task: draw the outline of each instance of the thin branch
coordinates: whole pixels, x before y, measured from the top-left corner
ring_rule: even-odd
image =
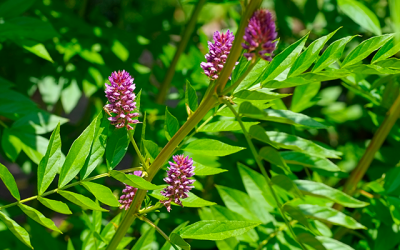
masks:
[[[400,95],[399,95],[388,111],[384,120],[374,135],[370,143],[361,159],[358,163],[357,167],[354,169],[344,185],[343,192],[352,196],[355,192],[358,184],[363,178],[370,165],[374,158],[376,153],[380,148],[394,125],[398,119],[400,115]],[[343,209],[343,206],[339,204],[335,204],[333,207],[340,211]]]
[[[48,191],[40,195],[33,196],[10,204],[0,207],[0,210],[6,209],[6,208],[10,207],[33,200],[34,200],[40,197],[44,197],[55,193],[58,193],[59,190],[64,190],[73,187],[73,186],[82,185],[82,183],[87,182],[106,177],[109,177],[110,175],[109,173],[105,173],[103,174],[97,175],[83,180],[72,183],[63,187]],[[127,173],[132,172],[144,169],[141,167],[135,167],[137,168],[133,168],[122,170],[120,170],[120,172]]]
[[[175,246],[175,244],[171,242],[170,238],[156,225],[150,220],[144,216],[140,216],[136,215],[136,217],[137,217],[141,220],[147,223],[154,228],[163,236],[165,240],[169,242],[174,248],[174,249],[179,250],[177,246]]]
[[[133,135],[131,131],[132,130],[128,130],[128,132],[129,138],[138,156],[141,163],[142,163],[143,167],[145,170],[146,172],[148,168],[148,166],[145,160],[141,154],[141,153],[133,137]]]
[[[191,35],[192,34],[200,12],[202,8],[206,1],[207,0],[198,0],[197,4],[195,8],[192,13],[191,17],[187,24],[182,36],[181,40],[178,46],[174,56],[170,64],[164,79],[161,85],[156,101],[157,103],[162,104],[164,103],[170,86],[170,82],[171,82],[175,73],[175,69],[181,55],[185,49],[187,45]]]
[[[249,146],[255,160],[257,164],[265,178],[268,185],[270,191],[277,205],[277,207],[281,215],[295,240],[302,248],[302,249],[307,250],[307,249],[298,239],[295,233],[294,232],[292,227],[282,209],[282,206],[276,194],[274,189],[273,189],[271,180],[266,170],[259,157],[256,149],[250,138],[250,137],[242,121],[241,122],[241,117],[236,111],[227,99],[223,99],[224,102],[232,112],[235,116],[241,127],[246,140]]]

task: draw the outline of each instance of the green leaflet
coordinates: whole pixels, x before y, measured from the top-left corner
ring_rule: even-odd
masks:
[[[266,109],[268,110],[264,110],[267,116],[264,120],[272,121],[282,123],[289,124],[311,128],[320,129],[327,128],[326,126],[305,115],[287,110],[280,110]]]
[[[43,44],[32,40],[24,39],[10,39],[12,40],[18,45],[30,52],[44,59],[53,63],[55,63],[54,62],[49,53]]]
[[[75,249],[70,238],[68,239],[67,250],[75,250]]]
[[[326,68],[338,60],[339,60],[342,55],[342,54],[347,43],[351,41],[355,36],[349,36],[342,38],[334,42],[326,49],[322,55],[317,61],[314,66],[312,70],[313,73],[316,73]]]
[[[113,170],[110,172],[110,176],[117,180],[130,186],[145,190],[155,190],[160,188],[160,187],[151,183],[147,181],[141,177],[132,174],[125,174],[121,172]]]
[[[59,190],[58,193],[66,199],[75,204],[85,209],[95,210],[107,212],[109,211],[102,208],[96,203],[90,199],[80,194],[75,193],[67,191],[61,190]]]
[[[394,55],[399,51],[400,51],[400,43],[396,43],[396,38],[395,36],[390,40],[383,46],[379,49],[379,50],[374,56],[371,62],[373,64],[386,59]]]
[[[213,175],[221,173],[228,171],[229,170],[213,167],[208,167],[196,162],[193,163],[194,167],[195,165],[194,173],[195,171],[195,175],[199,175],[204,176],[209,175]]]
[[[338,0],[338,4],[341,10],[349,17],[355,22],[364,28],[372,32],[376,35],[381,35],[381,29],[379,21],[375,14],[360,2],[355,0]]]
[[[283,98],[290,95],[291,94],[279,94],[274,92],[270,92],[272,91],[268,89],[259,89],[257,90],[251,90],[253,91],[247,90],[242,90],[234,94],[234,97],[242,100],[255,101],[269,101],[277,99]],[[236,98],[235,101],[237,101]]]
[[[295,184],[288,176],[284,175],[276,175],[271,178],[271,182],[274,183],[272,184],[279,187],[294,195],[295,197],[302,198],[302,195],[300,191]]]
[[[218,192],[227,208],[228,208],[232,211],[237,213],[244,217],[246,220],[263,222],[265,224],[273,220],[272,216],[268,212],[268,207],[265,207],[256,200],[249,197],[249,195],[241,191],[224,186],[216,185]]]
[[[187,221],[181,224],[172,231],[170,235],[174,234],[178,234],[179,235],[180,230],[186,226],[189,222],[190,221]],[[162,250],[172,250],[174,249],[171,244],[170,244],[167,240],[161,249]],[[189,247],[188,249],[190,249]]]
[[[113,128],[113,131],[107,143],[106,149],[105,150],[106,156],[106,160],[107,164],[110,169],[114,169],[120,162],[125,155],[127,151],[129,144],[129,140],[128,133],[125,127],[121,128],[122,129]]]
[[[91,146],[89,155],[84,165],[80,174],[82,180],[86,179],[91,173],[103,160],[103,156],[105,152],[106,148],[108,132],[110,123],[105,115],[102,111],[96,118],[96,127],[93,144]]]
[[[316,239],[320,241],[326,249],[332,249],[349,250],[353,250],[355,249],[341,242],[331,238],[323,236],[316,236]]]
[[[150,158],[150,163],[151,163],[155,160],[158,155],[160,151],[160,150],[157,144],[152,141],[148,140],[143,140],[143,143],[146,154],[145,153],[146,157],[144,158]]]
[[[107,245],[114,235],[120,222],[121,218],[121,213],[119,213],[107,224],[101,232],[101,237],[106,241],[100,243],[99,248],[100,248],[104,247],[107,242]]]
[[[182,147],[182,150],[196,154],[205,155],[220,156],[224,156],[232,154],[242,150],[246,148],[241,147],[233,146],[226,144],[217,140],[209,139],[197,139],[187,144]]]
[[[179,123],[176,117],[175,117],[169,112],[167,107],[166,106],[165,115],[165,123],[164,127],[165,135],[168,141],[174,136],[179,129]]]
[[[269,109],[261,110],[249,102],[242,102],[239,108],[239,113],[244,114],[242,115],[251,118],[281,123],[294,125],[298,126],[319,129],[326,128],[326,126],[305,115],[287,110],[281,110]]]
[[[351,217],[348,216],[332,208],[317,206],[319,205],[302,204],[297,206],[299,207],[298,208],[308,217],[319,220],[323,222],[326,222],[352,229],[367,229]]]
[[[14,198],[18,200],[18,201],[20,200],[20,196],[19,191],[17,185],[13,176],[9,171],[4,165],[0,163],[0,178],[3,182]]]
[[[200,132],[211,132],[230,131],[241,131],[241,127],[238,121],[222,120],[224,121],[218,121],[211,123],[208,124],[198,130]],[[259,122],[242,122],[246,129],[246,131],[248,131],[250,127],[254,125],[259,124]]]
[[[89,154],[90,150],[89,150],[93,142],[96,125],[97,120],[93,120],[91,123],[73,143],[70,149],[63,165],[60,172],[59,182],[58,186],[59,188],[63,187],[71,181],[79,172],[82,169]]]
[[[353,50],[350,53],[344,60],[342,64],[342,68],[347,67],[352,65],[362,60],[368,56],[374,51],[381,47],[387,42],[395,35],[392,34],[387,34],[389,35],[376,36],[364,41],[361,43]]]
[[[317,100],[311,100],[318,94],[321,84],[320,82],[314,82],[316,83],[311,83],[299,86],[296,87],[293,96],[290,108],[292,112],[300,112],[316,104]]]
[[[67,205],[67,204],[64,203],[60,201],[52,200],[42,197],[39,196],[38,199],[40,203],[52,210],[62,214],[72,214],[72,213]]]
[[[197,109],[198,105],[198,98],[195,90],[191,85],[189,81],[186,81],[185,99],[185,103],[187,107],[188,108],[192,111],[194,111]]]
[[[399,167],[395,167],[395,168],[389,170],[385,179],[384,187],[385,191],[388,195],[400,195],[400,169]]]
[[[90,182],[82,182],[82,185],[89,191],[101,202],[112,207],[118,207],[122,205],[118,202],[118,200],[113,194],[111,190],[107,187],[96,183]]]
[[[15,236],[22,242],[29,247],[33,249],[33,248],[31,244],[28,232],[22,227],[13,220],[5,215],[4,213],[0,211],[0,219]]]
[[[247,192],[251,198],[258,201],[263,207],[267,208],[268,211],[272,211],[275,206],[276,208],[276,203],[272,195],[264,176],[261,174],[238,162],[238,169],[244,185]]]
[[[313,142],[294,135],[290,135],[283,132],[269,131],[265,133],[271,141],[275,142],[277,146],[287,149],[303,152],[313,156],[339,159],[342,153],[334,150],[323,147]],[[260,139],[260,137],[254,137],[254,138],[265,142],[264,140]]]
[[[263,85],[268,82],[268,81],[273,80],[284,71],[293,65],[298,56],[301,52],[308,37],[309,33],[288,47],[282,52],[276,56],[274,58],[267,69],[266,70],[260,78],[262,79],[261,83]]]
[[[23,212],[32,219],[45,227],[49,228],[49,229],[53,230],[62,234],[62,232],[57,228],[52,220],[45,217],[42,213],[35,209],[31,207],[27,206],[23,204],[18,204],[18,205]]]
[[[151,248],[151,244],[155,239],[155,229],[154,227],[150,227],[137,241],[131,250],[149,250],[153,248]]]
[[[13,162],[15,162],[22,149],[22,143],[18,137],[13,134],[11,129],[5,128],[1,137],[1,143],[2,149],[3,149],[6,156]]]
[[[38,166],[38,181],[37,185],[39,195],[43,194],[47,189],[55,177],[58,172],[59,172],[62,165],[62,159],[60,131],[60,124],[59,122],[56,128],[51,135],[45,156],[43,157]]]
[[[307,70],[311,65],[318,57],[320,52],[324,46],[325,44],[340,28],[336,30],[327,35],[320,38],[311,43],[307,48],[296,60],[292,66],[288,74],[288,77],[292,77],[300,74]]]
[[[354,208],[360,207],[364,207],[368,205],[368,203],[360,201],[346,194],[341,191],[334,188],[328,186],[322,183],[305,180],[294,180],[294,182],[297,186],[304,194],[319,197],[324,197],[344,206]]]
[[[172,243],[178,246],[182,249],[185,250],[189,250],[191,249],[189,244],[184,240],[180,237],[180,235],[175,233],[171,233],[170,235],[170,239]]]
[[[259,83],[259,76],[262,75],[262,72],[265,71],[269,64],[269,62],[265,60],[259,60],[255,66],[253,68],[238,86],[234,91],[234,93],[236,93],[242,90],[247,89]],[[246,65],[248,66],[249,65],[249,61],[244,57],[241,58],[246,61]],[[236,82],[237,79],[232,78],[232,82]],[[239,65],[244,64],[241,60]],[[234,71],[235,73],[236,68],[236,66]],[[246,68],[243,70],[247,70],[247,67]]]
[[[216,203],[205,200],[201,198],[190,192],[188,193],[189,197],[188,198],[182,199],[181,200],[184,207],[199,207],[212,206],[216,204]],[[153,190],[149,195],[157,199],[162,200],[166,200],[166,198],[159,192],[161,192],[163,188],[158,188],[160,189],[154,190]],[[175,205],[179,206],[173,202],[171,204]]]
[[[276,165],[282,169],[285,173],[290,173],[290,169],[289,168],[286,164],[284,160],[281,156],[278,151],[271,147],[267,146],[262,148],[261,149],[259,152],[259,156],[263,159],[271,163],[272,164]]]
[[[321,157],[313,156],[307,154],[302,152],[285,151],[280,153],[281,157],[283,158],[286,163],[291,164],[300,165],[305,167],[321,169],[323,170],[335,172],[338,171],[343,171],[333,163],[327,159]]]
[[[25,116],[24,116],[13,123],[12,128],[20,130],[26,132],[37,134],[44,134],[53,131],[59,124],[61,125],[67,123],[68,119],[61,117],[42,111],[37,111]]]
[[[229,221],[246,221],[246,219],[238,213],[234,212],[227,208],[222,206],[217,205],[209,208],[205,208],[201,209],[206,213],[201,214],[200,216],[202,220],[208,220]],[[237,237],[240,241],[243,241],[251,243],[257,242],[259,239],[259,237],[255,229],[252,229],[247,232]],[[209,211],[205,212],[206,209],[209,209],[211,214],[204,215]]]
[[[232,237],[240,235],[255,227],[261,224],[257,222],[235,221],[201,221],[190,225],[184,228],[180,233],[182,238],[186,238],[204,240],[221,240]]]

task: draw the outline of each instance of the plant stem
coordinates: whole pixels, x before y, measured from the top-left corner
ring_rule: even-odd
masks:
[[[285,224],[280,227],[273,233],[269,235],[267,239],[263,240],[259,245],[256,250],[261,250],[269,241],[270,240],[276,236],[279,235],[277,234],[283,231],[287,228],[286,224]],[[294,220],[290,222],[291,225],[295,225],[298,221]]]
[[[157,203],[153,206],[151,206],[147,208],[145,208],[141,210],[139,210],[138,215],[143,215],[153,211],[159,209],[164,206],[162,203],[159,202]]]
[[[135,150],[137,155],[138,155],[139,159],[142,164],[145,171],[147,171],[148,167],[146,162],[142,155],[141,154],[141,153],[133,137],[133,135],[131,131],[132,130],[128,130],[128,132],[129,138]]]
[[[244,41],[243,37],[245,32],[245,29],[248,25],[249,20],[253,14],[256,9],[261,5],[262,0],[252,0],[247,6],[237,31],[235,35],[235,39],[233,45],[229,54],[226,62],[217,80],[222,79],[218,85],[216,86],[218,89],[217,93],[223,93],[227,82],[230,76],[235,65],[241,54],[242,50],[242,42]]]
[[[192,13],[191,17],[187,24],[174,56],[170,64],[164,79],[161,86],[159,93],[156,99],[156,103],[163,104],[164,102],[170,86],[170,82],[172,81],[175,71],[176,66],[181,55],[185,49],[187,45],[191,35],[193,32],[199,14],[204,4],[205,4],[206,0],[198,0],[197,4],[195,8]]]
[[[344,192],[352,196],[355,192],[357,187],[357,184],[361,181],[369,167],[374,158],[376,153],[380,148],[385,140],[387,136],[398,119],[400,115],[400,95],[399,95],[388,111],[384,120],[374,135],[364,154],[361,159],[358,163],[357,167],[354,169],[344,185],[343,192]],[[333,207],[340,211],[343,209],[343,206],[339,204],[335,204]]]
[[[156,158],[149,169],[148,176],[144,179],[151,181],[156,174],[174,151],[195,126],[200,122],[207,113],[219,103],[218,97],[216,94],[216,89],[220,85],[224,86],[228,80],[234,66],[241,53],[242,49],[239,42],[235,42],[228,57],[220,76],[218,78],[213,85],[215,88],[207,93],[197,109],[182,126],[161,151]],[[120,242],[123,238],[136,217],[135,214],[139,212],[140,207],[148,191],[139,189],[135,195],[131,206],[123,218],[116,232],[106,249],[107,250],[115,250]],[[250,4],[248,5],[244,16],[239,28],[243,30],[243,34],[246,26],[255,9],[261,4],[261,0],[252,0]],[[230,72],[222,74],[225,70]],[[235,44],[239,44],[236,47]]]
[[[167,241],[175,248],[173,249],[175,249],[179,250],[178,249],[175,245],[176,244],[173,244],[168,236],[156,225],[150,220],[144,216],[140,216],[136,215],[136,217],[137,217],[141,220],[147,223],[158,231],[166,240]]]
[[[98,175],[83,180],[72,183],[63,187],[48,191],[40,195],[33,196],[13,203],[0,207],[0,210],[10,207],[33,200],[37,199],[39,197],[43,197],[56,193],[60,190],[64,190],[77,185],[81,185],[84,182],[89,182],[98,179],[106,177],[109,177],[110,175],[109,173],[106,173]],[[135,167],[137,168],[133,168],[122,170],[119,171],[122,172],[126,173],[131,172],[143,169],[140,167]]]
[[[228,100],[224,99],[224,102],[229,108],[235,116],[241,127],[246,140],[249,146],[255,160],[257,164],[265,178],[268,184],[269,189],[277,205],[277,207],[281,215],[295,240],[302,248],[302,249],[307,250],[307,249],[298,239],[295,233],[294,232],[292,227],[282,209],[282,206],[276,194],[274,189],[273,189],[271,180],[263,164],[262,163],[255,147],[251,140],[249,135],[244,125],[241,120],[241,117],[235,110]]]
[[[201,103],[199,107],[193,114],[184,124],[161,151],[156,158],[151,166],[148,170],[148,177],[146,177],[146,180],[151,181],[156,174],[163,165],[169,158],[179,144],[189,133],[202,119],[217,103],[217,98],[212,93],[205,97],[205,100]],[[138,213],[142,202],[148,191],[139,189],[135,195],[130,208],[126,213],[119,226],[114,236],[108,245],[107,250],[115,250],[122,239],[135,219],[135,214]]]
[[[234,90],[245,78],[251,71],[258,62],[259,61],[259,57],[257,57],[257,59],[251,62],[246,71],[246,72],[243,73],[236,82],[229,87],[223,91],[223,95],[225,95]]]

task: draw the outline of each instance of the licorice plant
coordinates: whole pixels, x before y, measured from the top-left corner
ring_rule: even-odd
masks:
[[[368,109],[381,105],[381,87],[385,80],[398,84],[400,72],[400,60],[393,57],[400,49],[400,44],[395,33],[373,36],[357,45],[341,60],[344,49],[356,36],[342,37],[324,47],[333,36],[339,34],[340,28],[306,45],[309,33],[288,46],[281,42],[275,16],[268,9],[261,7],[261,0],[243,1],[240,23],[235,30],[214,30],[204,60],[195,66],[207,80],[205,93],[198,93],[188,80],[184,85],[185,120],[179,120],[172,114],[180,112],[170,107],[165,109],[164,130],[154,136],[165,136],[167,143],[162,147],[145,137],[147,118],[157,119],[157,114],[149,112],[143,97],[164,100],[164,90],[157,97],[141,90],[146,83],[142,77],[131,74],[127,68],[114,69],[102,89],[103,93],[101,110],[72,144],[66,156],[62,153],[61,126],[66,120],[54,118],[51,134],[43,155],[21,147],[37,166],[37,195],[22,200],[15,179],[7,167],[0,163],[0,177],[16,202],[0,206],[0,220],[22,243],[31,248],[41,249],[37,239],[33,245],[29,236],[35,232],[19,225],[7,211],[16,206],[32,220],[60,234],[63,230],[40,211],[27,204],[37,200],[43,209],[49,209],[62,214],[71,214],[70,204],[92,212],[82,211],[82,218],[88,226],[87,233],[82,237],[83,249],[100,249],[109,250],[124,249],[133,240],[131,226],[141,222],[150,229],[134,242],[133,249],[190,249],[211,248],[215,246],[219,249],[354,249],[372,249],[354,245],[350,240],[340,241],[349,232],[363,239],[377,233],[374,223],[380,225],[381,221],[364,219],[375,215],[369,204],[378,196],[382,207],[389,203],[385,223],[399,226],[398,168],[393,168],[387,177],[359,185],[378,150],[381,158],[385,158],[384,152],[379,150],[387,137],[398,142],[396,122],[400,114],[400,97],[396,91],[392,101],[386,103],[386,116],[379,116]],[[340,78],[345,86],[370,102],[364,106],[378,128],[364,153],[352,172],[347,175],[337,164],[343,153],[320,143],[303,138],[331,128],[329,122],[299,113],[317,102],[314,98],[323,82],[329,82]],[[4,123],[4,134],[13,140],[25,140],[12,134],[13,128],[34,122],[10,111],[6,117],[19,119],[10,128]],[[206,184],[219,194],[225,206],[217,205],[196,189]],[[237,189],[215,184],[212,174],[221,176],[234,169],[232,183]],[[241,152],[241,157],[232,158],[236,163],[219,168],[206,165],[211,162],[217,162],[219,158]],[[161,248],[147,244],[150,230],[157,231],[166,241]],[[292,110],[287,110],[281,99],[289,95],[279,90],[296,87],[292,102]],[[134,150],[134,165],[128,169],[122,160],[131,143]],[[180,225],[172,231],[163,222],[163,216],[170,216]],[[198,207],[198,217],[184,222],[185,211]],[[109,212],[114,218],[102,229],[102,212]],[[100,165],[105,156],[107,169],[96,176],[94,172]],[[121,192],[110,190],[108,183],[115,180],[120,186]],[[75,249],[73,241],[66,237],[64,248]],[[370,76],[377,77],[372,87],[365,79]],[[200,1],[193,14],[197,15],[205,1]],[[2,144],[10,159],[14,156],[7,150],[7,141]],[[332,183],[323,183],[324,176],[330,176]],[[198,241],[216,241],[210,246]],[[307,174],[305,178],[298,177],[300,170]],[[50,118],[38,117],[38,124]],[[57,187],[49,190],[53,181],[57,183]],[[79,192],[69,191],[74,186]],[[392,95],[385,91],[384,98]],[[183,48],[179,48],[176,53],[182,53]],[[181,47],[188,41],[181,41]]]

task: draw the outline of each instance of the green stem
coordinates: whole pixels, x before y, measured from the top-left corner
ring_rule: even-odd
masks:
[[[277,205],[277,207],[285,223],[289,229],[296,242],[303,248],[301,249],[307,250],[307,249],[298,239],[296,235],[283,210],[282,211],[282,206],[276,194],[274,189],[273,189],[271,180],[263,164],[262,163],[255,147],[251,140],[249,135],[244,125],[241,120],[241,116],[240,116],[229,102],[228,100],[224,99],[224,102],[232,112],[235,116],[241,127],[246,140],[249,146],[255,160],[257,164],[265,178],[268,184],[269,189]]]
[[[154,206],[150,206],[150,207],[139,210],[138,215],[143,215],[151,212],[155,210],[157,210],[163,207],[164,205],[161,203],[160,202],[156,203]]]
[[[52,190],[46,192],[41,195],[33,196],[26,199],[21,200],[17,202],[16,202],[0,207],[0,210],[10,207],[33,200],[37,199],[39,197],[43,197],[56,193],[60,190],[64,190],[77,185],[81,185],[84,182],[89,182],[98,179],[106,177],[109,177],[110,175],[109,173],[105,173],[103,174],[97,175],[83,180],[72,183],[61,188],[59,188]],[[137,170],[141,170],[143,168],[139,167],[135,167],[137,168],[133,168],[122,170],[120,170],[120,172],[129,173],[129,172],[133,172]]]
[[[374,158],[376,153],[380,148],[385,140],[387,136],[398,119],[400,115],[400,95],[399,95],[388,111],[384,120],[374,135],[364,154],[361,159],[358,163],[357,167],[354,169],[344,185],[343,192],[352,195],[356,192],[357,184],[361,181],[369,167]],[[339,204],[335,204],[334,208],[340,211],[344,208]]]
[[[270,240],[276,236],[279,235],[277,234],[283,231],[287,228],[286,224],[285,224],[283,225],[277,230],[273,233],[268,236],[267,239],[263,240],[259,245],[256,250],[261,250],[269,241]],[[294,220],[290,222],[291,225],[295,225],[298,221]]]
[[[140,216],[136,215],[139,219],[147,223],[158,231],[164,238],[167,241],[175,248],[173,249],[180,250],[174,245],[176,244],[172,243],[169,237],[156,225],[150,220],[144,216]]]
[[[231,74],[233,69],[241,54],[242,50],[242,44],[244,41],[243,37],[245,32],[245,29],[248,25],[249,20],[253,14],[256,9],[261,5],[262,0],[252,0],[247,6],[237,31],[235,35],[235,39],[233,45],[229,54],[226,62],[218,78],[219,82],[216,86],[218,90],[217,93],[223,93],[225,89],[225,86]]]
[[[195,8],[192,13],[191,17],[187,24],[182,36],[181,40],[178,46],[174,56],[170,64],[164,79],[161,86],[159,93],[156,99],[156,103],[162,104],[164,103],[168,91],[170,87],[170,82],[172,81],[175,71],[176,66],[181,55],[185,49],[187,45],[191,35],[192,34],[200,12],[202,8],[206,1],[207,0],[198,0],[197,4]]]
[[[224,87],[229,78],[235,64],[241,53],[242,47],[234,45],[231,50],[220,76],[218,78],[213,85],[215,88],[207,93],[197,109],[182,126],[161,151],[156,158],[149,169],[148,176],[144,179],[151,181],[156,174],[170,157],[170,156],[179,145],[190,132],[203,118],[207,113],[219,103],[216,94],[216,89],[220,84]],[[148,191],[139,189],[135,195],[131,206],[123,218],[117,230],[109,244],[106,250],[115,250],[120,242],[123,238],[131,225],[134,221],[142,203]],[[240,25],[240,29],[243,29],[243,33],[246,26],[255,9],[261,4],[261,0],[252,0],[247,8]],[[229,72],[222,74],[224,70]],[[235,43],[241,45],[238,41]]]
[[[199,107],[193,114],[184,124],[161,151],[156,158],[148,170],[148,177],[145,178],[150,182],[159,170],[169,158],[179,144],[189,133],[216,104],[217,100],[216,96],[209,94],[211,95],[206,96],[204,101],[201,103]],[[119,226],[114,236],[110,242],[106,250],[115,250],[122,239],[124,237],[130,226],[134,221],[136,217],[135,216],[139,211],[141,204],[145,197],[148,191],[139,189],[135,195],[130,208],[126,213]]]
[[[147,171],[148,167],[146,162],[141,153],[133,137],[133,135],[131,131],[132,130],[128,130],[128,132],[129,138],[135,150],[137,155],[138,155],[139,159],[142,164],[145,171]]]
[[[223,95],[225,95],[234,90],[245,78],[251,71],[258,62],[259,61],[259,57],[257,57],[257,59],[251,62],[247,69],[239,78],[234,84],[227,88],[223,91]]]

